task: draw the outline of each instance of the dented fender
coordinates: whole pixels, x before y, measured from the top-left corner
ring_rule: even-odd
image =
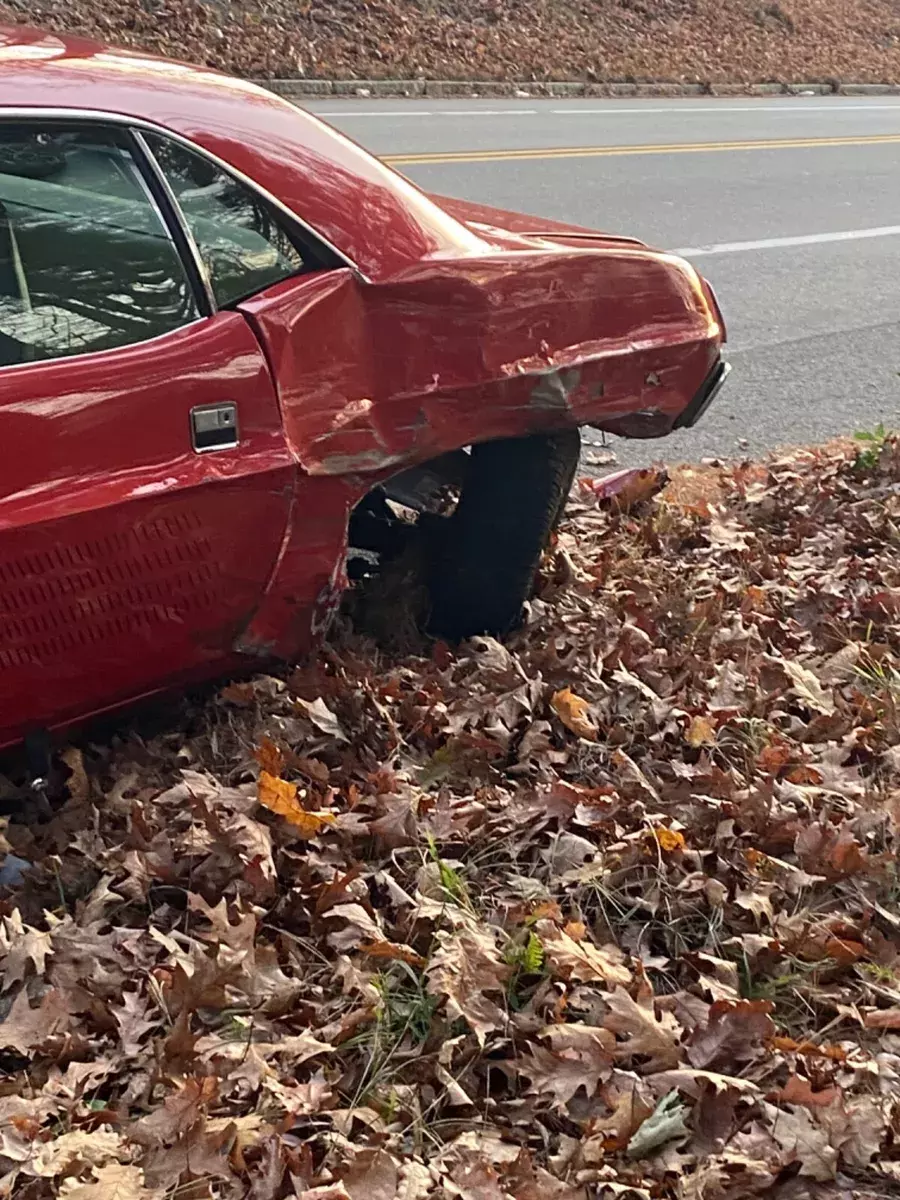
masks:
[[[298,469],[289,527],[264,601],[239,642],[240,649],[292,654],[309,646],[318,614],[333,607],[342,584],[348,520],[353,506],[370,488],[401,470],[471,443],[588,424],[601,429],[668,432],[701,388],[719,358],[723,331],[712,300],[697,272],[683,260],[629,244],[601,248],[543,247],[488,252],[463,258],[425,260],[382,282],[365,282],[348,268],[288,280],[239,306],[264,346],[277,386],[287,445]]]
[[[348,269],[294,279],[240,306],[266,348],[278,386],[287,442],[298,462],[310,475],[378,475],[475,441],[522,435],[563,424],[614,428],[620,418],[649,407],[661,413],[670,428],[693,397],[719,356],[722,328],[698,273],[683,260],[643,249],[619,247],[614,250],[528,250],[449,260],[428,260],[383,283],[363,283]]]

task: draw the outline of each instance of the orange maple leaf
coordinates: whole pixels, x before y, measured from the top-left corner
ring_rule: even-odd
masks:
[[[686,734],[686,741],[691,747],[698,748],[704,745],[714,745],[716,741],[715,729],[708,718],[701,716],[695,716],[692,720]]]
[[[669,853],[685,848],[686,842],[684,837],[680,832],[664,827],[655,827],[652,831],[653,836],[662,851]]]
[[[424,966],[427,960],[406,945],[384,941],[373,941],[366,943],[362,943],[359,948],[362,953],[371,957],[398,960],[416,966]]]
[[[550,702],[551,708],[567,728],[578,736],[593,742],[597,741],[598,735],[597,727],[589,717],[589,703],[566,687],[554,693]]]
[[[306,840],[316,836],[326,826],[334,823],[335,817],[333,813],[325,811],[310,811],[303,808],[298,799],[298,790],[297,785],[261,769],[258,782],[258,801],[266,808],[287,820],[295,829],[299,837]]]

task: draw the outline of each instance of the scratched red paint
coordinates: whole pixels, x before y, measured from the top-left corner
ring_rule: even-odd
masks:
[[[2,368],[0,382],[0,747],[35,726],[62,726],[150,693],[274,656],[289,657],[309,650],[342,588],[348,514],[361,495],[398,470],[473,442],[581,424],[633,435],[666,434],[704,386],[720,360],[725,327],[709,287],[687,263],[627,239],[426,194],[323,123],[260,88],[212,72],[18,27],[0,30],[0,119],[50,109],[138,119],[183,136],[267,190],[338,251],[349,264],[296,276],[173,333],[130,348]],[[236,450],[195,455],[189,437],[189,409],[224,401],[239,405],[241,440]]]

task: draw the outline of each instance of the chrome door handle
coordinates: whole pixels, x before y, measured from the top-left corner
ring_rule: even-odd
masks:
[[[198,453],[235,448],[239,443],[239,436],[236,403],[223,403],[194,407],[190,413],[192,447]]]

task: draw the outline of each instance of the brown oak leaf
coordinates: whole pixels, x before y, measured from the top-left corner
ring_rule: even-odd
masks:
[[[773,1006],[770,1001],[754,1000],[717,1001],[710,1008],[707,1022],[692,1032],[687,1049],[687,1057],[692,1064],[702,1068],[719,1067],[737,1062],[746,1062],[758,1056],[763,1044],[775,1034],[775,1025],[770,1015]]]
[[[832,1145],[838,1148],[843,1162],[852,1168],[865,1172],[880,1153],[890,1121],[890,1103],[878,1097],[864,1095],[858,1096],[839,1094],[829,1106],[816,1109],[816,1120],[828,1132]]]
[[[609,1114],[592,1121],[590,1127],[592,1135],[602,1137],[604,1152],[614,1152],[624,1150],[643,1123],[653,1112],[654,1106],[637,1086],[626,1087],[623,1082],[627,1077],[624,1073],[620,1073],[619,1081],[602,1088],[602,1098],[610,1110]]]
[[[563,1108],[582,1087],[589,1098],[595,1094],[600,1082],[609,1075],[614,1059],[615,1039],[607,1029],[578,1024],[550,1026],[542,1033],[551,1043],[551,1051],[537,1044],[531,1046],[529,1056],[521,1061],[519,1068],[531,1081],[533,1091],[553,1095],[556,1107]]]
[[[508,1017],[500,1002],[512,969],[500,956],[490,935],[480,930],[467,929],[453,933],[443,931],[438,934],[439,947],[432,957],[426,970],[428,994],[444,997],[448,1013],[454,1019],[461,1017],[469,1024],[481,1045],[485,1043],[487,1034],[505,1027]]]
[[[604,1027],[626,1039],[616,1049],[617,1058],[642,1060],[634,1066],[644,1074],[662,1071],[676,1066],[680,1060],[679,1040],[681,1029],[677,1020],[671,1013],[665,1012],[659,1017],[655,1015],[652,999],[646,1004],[636,1002],[625,989],[620,987],[604,1000],[610,1009],[604,1020]]]
[[[542,944],[546,960],[555,974],[565,979],[586,982],[602,981],[612,985],[626,985],[631,982],[631,972],[624,965],[622,952],[613,946],[598,948],[585,938],[577,941],[566,929],[560,929],[549,921],[539,921],[536,928]]]
[[[798,1106],[791,1109],[776,1109],[766,1105],[773,1137],[787,1155],[787,1163],[797,1162],[802,1176],[820,1181],[826,1181],[834,1178],[838,1160],[838,1150],[832,1145],[828,1131],[816,1123],[806,1109]]]
[[[119,1028],[120,1046],[123,1053],[131,1057],[137,1056],[144,1050],[141,1041],[145,1034],[159,1026],[162,1020],[161,1013],[141,992],[127,991],[122,994],[122,1004],[111,1009],[114,1018]]]
[[[94,1170],[93,1179],[87,1182],[65,1181],[60,1189],[60,1200],[158,1200],[163,1194],[161,1189],[152,1189],[146,1186],[143,1170],[139,1166],[117,1163],[109,1163]]]
[[[89,1166],[100,1167],[119,1155],[123,1148],[123,1139],[121,1134],[114,1131],[107,1125],[93,1130],[79,1129],[69,1131],[50,1141],[42,1143],[37,1149],[27,1167],[27,1173],[38,1177],[53,1178]]]
[[[172,1142],[182,1137],[201,1122],[208,1106],[218,1095],[218,1081],[213,1075],[197,1078],[190,1078],[174,1093],[167,1096],[162,1106],[137,1122],[130,1131],[131,1139],[143,1145],[155,1145]]]
[[[0,959],[3,965],[3,991],[23,981],[29,973],[40,976],[44,974],[48,957],[53,954],[52,932],[40,930],[24,924],[20,911],[15,908],[10,915],[3,917],[0,926]]]
[[[23,1055],[28,1055],[53,1037],[68,1030],[71,1016],[65,996],[59,989],[51,988],[43,996],[39,1007],[31,1008],[27,993],[24,989],[17,994],[6,1018],[0,1025],[0,1047],[13,1050]]]

